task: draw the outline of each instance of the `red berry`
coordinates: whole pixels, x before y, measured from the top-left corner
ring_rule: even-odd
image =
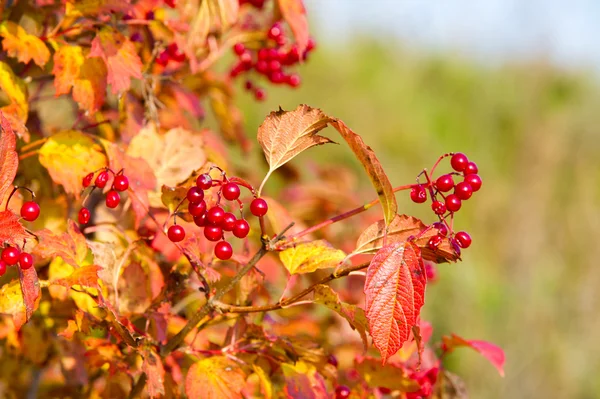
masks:
[[[311,37],[310,37],[307,44],[307,48],[306,50],[310,52],[311,51],[316,47],[316,43],[314,39]]]
[[[225,184],[222,188],[222,194],[225,199],[232,201],[238,199],[240,195],[240,190],[239,186],[235,183],[231,182]]]
[[[268,65],[269,65],[269,70],[272,72],[276,72],[281,70],[281,63],[277,60],[271,60]]]
[[[468,162],[469,163],[468,159],[466,155],[462,153],[455,153],[451,158],[451,165],[453,169],[459,172],[464,171],[467,166]]]
[[[212,184],[212,180],[211,176],[205,173],[198,176],[197,181],[196,179],[196,184],[200,189],[205,190],[211,188]]]
[[[251,90],[253,89],[253,85],[252,81],[248,80],[246,80],[244,84],[245,89],[247,90]]]
[[[472,240],[469,234],[463,231],[461,231],[457,233],[456,232],[455,239],[457,243],[460,247],[465,249],[469,247],[471,245],[472,241]]]
[[[415,185],[411,190],[410,196],[412,201],[416,203],[424,203],[427,199],[427,193],[425,189],[422,185]]]
[[[222,260],[227,260],[231,258],[233,251],[230,243],[226,241],[219,241],[216,245],[214,249],[214,253],[216,257]]]
[[[463,182],[458,183],[455,188],[454,193],[455,194],[462,200],[467,200],[472,196],[473,192],[472,187],[467,183],[463,181]]]
[[[433,223],[432,227],[438,230],[438,234],[444,237],[448,235],[448,228],[445,223],[441,222],[437,222]]]
[[[248,223],[245,219],[236,220],[233,230],[233,233],[235,237],[240,238],[245,238],[248,234],[250,230],[250,227]]]
[[[466,176],[465,175],[464,182],[468,183],[471,187],[473,192],[474,192],[478,191],[481,187],[482,183],[482,181],[479,175],[475,174],[471,174]]]
[[[103,171],[97,175],[95,182],[95,186],[99,188],[104,188],[106,185],[109,179],[109,175],[108,172],[104,171]]]
[[[155,60],[156,64],[161,65],[159,66],[165,67],[167,66],[169,61],[170,61],[170,56],[166,50],[165,50],[158,54],[158,55]]]
[[[282,72],[281,72],[277,70],[271,72],[268,77],[271,82],[275,84],[279,84],[283,82],[285,78]]]
[[[120,196],[118,192],[113,190],[112,190],[107,193],[105,202],[107,207],[110,208],[115,208],[119,205],[120,201]]]
[[[177,2],[177,0],[164,0],[165,4],[171,8],[176,8]]]
[[[264,101],[266,98],[266,93],[264,89],[260,89],[260,88],[254,92],[255,98],[258,101]]]
[[[88,223],[90,220],[91,215],[90,210],[84,207],[82,208],[81,208],[78,214],[78,219],[79,223],[83,225]]]
[[[436,200],[437,201],[433,201],[431,206],[433,211],[438,215],[442,215],[446,212],[446,208],[445,204],[441,202]]]
[[[297,74],[292,74],[288,76],[287,81],[288,85],[295,88],[296,87],[298,87],[301,83],[301,79],[299,75]]]
[[[447,192],[451,190],[454,186],[454,183],[453,178],[451,174],[446,174],[441,176],[435,181],[435,186],[437,190],[443,192]]]
[[[478,169],[477,164],[473,162],[469,162],[466,166],[464,170],[464,173],[465,175],[476,174],[478,173]]]
[[[171,59],[177,62],[181,62],[185,61],[186,56],[185,53],[180,50],[177,44],[178,43],[172,42],[174,43],[169,44],[166,50],[168,53]]]
[[[94,176],[94,173],[90,173],[84,177],[82,181],[82,183],[83,187],[87,187],[90,186],[91,183]]]
[[[40,213],[40,208],[38,204],[36,202],[32,201],[26,201],[22,206],[20,212],[21,216],[27,221],[33,221],[37,219]]]
[[[169,239],[173,242],[178,242],[182,241],[185,237],[185,231],[183,227],[179,225],[173,224],[175,225],[170,226],[167,233]]]
[[[259,74],[266,74],[269,70],[269,64],[267,61],[263,60],[260,60],[256,63],[255,68]]]
[[[196,186],[192,186],[188,191],[186,196],[189,202],[192,203],[198,203],[204,199],[204,191],[198,187]]]
[[[33,257],[31,254],[23,252],[19,256],[19,264],[21,268],[21,269],[26,270],[30,268],[33,264]]]
[[[208,210],[207,215],[207,221],[212,224],[217,225],[219,225],[223,220],[225,213],[225,211],[221,207],[217,205]]]
[[[256,198],[251,202],[250,206],[250,210],[253,215],[259,217],[263,216],[267,213],[268,209],[268,205],[266,201],[264,199],[260,198]]]
[[[129,187],[129,182],[127,177],[123,175],[116,175],[114,179],[113,184],[113,188],[118,191],[124,191],[128,189]]]
[[[454,194],[451,194],[446,197],[445,204],[448,211],[452,212],[456,212],[460,209],[462,204],[461,200],[458,196]]]
[[[205,213],[207,208],[206,204],[204,200],[199,201],[201,202],[195,203],[190,202],[188,206],[188,210],[191,215],[195,217],[198,217]]]
[[[4,275],[6,271],[7,267],[7,265],[4,261],[0,260],[0,277]]]
[[[336,387],[335,392],[335,398],[338,399],[346,399],[350,397],[351,391],[348,387],[344,385],[341,385]]]
[[[338,361],[335,355],[331,354],[330,354],[328,358],[328,363],[334,366],[334,367],[338,367]]]
[[[239,56],[245,52],[245,48],[244,44],[240,43],[236,43],[233,47],[233,50],[235,54]]]
[[[450,241],[453,249],[456,254],[456,255],[460,257],[461,253],[461,248],[455,238],[452,238]]]
[[[206,225],[204,229],[204,234],[206,238],[210,241],[217,241],[221,240],[223,236],[223,232],[221,228],[221,227],[213,225]]]
[[[382,394],[387,395],[385,394],[389,394],[393,391],[389,388],[385,387],[378,387],[379,392]]]
[[[234,229],[236,221],[237,220],[234,214],[229,212],[226,212],[220,225],[224,231],[231,231]]]
[[[199,216],[194,216],[193,218],[194,222],[197,226],[201,227],[205,226],[207,222],[206,219],[206,213],[203,213]]]
[[[443,238],[442,236],[438,234],[430,238],[427,244],[429,249],[434,250],[436,250],[442,242]]]
[[[15,247],[9,247],[11,246],[4,248],[2,251],[1,258],[6,264],[11,266],[16,264],[18,262],[20,253],[19,249]]]
[[[146,20],[154,20],[155,16],[155,15],[154,11],[150,10],[151,11],[146,12],[145,17]]]
[[[268,37],[271,39],[275,40],[279,38],[282,34],[281,26],[278,24],[276,24],[272,26],[268,32]]]

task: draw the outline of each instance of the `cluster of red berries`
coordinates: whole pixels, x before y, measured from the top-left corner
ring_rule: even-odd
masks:
[[[17,247],[11,246],[7,246],[2,249],[0,257],[0,276],[4,275],[7,269],[7,266],[13,266],[18,263],[22,270],[26,270],[33,266],[33,257],[30,253],[23,252]]]
[[[110,178],[111,173],[114,177],[113,182],[110,190],[106,194],[105,203],[108,208],[114,209],[119,205],[121,198],[119,192],[125,192],[129,187],[129,179],[124,175],[122,170],[115,174],[110,168],[106,168],[99,171],[100,172],[96,175],[97,172],[92,172],[85,176],[82,181],[82,184],[84,188],[92,187],[92,191],[97,188],[101,189],[105,188]],[[80,224],[86,224],[90,221],[91,214],[89,208],[83,207],[79,210],[78,219]],[[95,174],[96,176],[94,181]]]
[[[177,43],[173,42],[174,43],[169,44],[166,49],[159,53],[156,58],[155,63],[163,67],[166,67],[170,61],[180,63],[186,61],[186,54],[178,47]]]
[[[189,203],[188,210],[197,226],[203,227],[204,236],[210,241],[217,242],[213,252],[218,259],[225,260],[230,259],[233,253],[231,244],[225,240],[225,232],[232,232],[235,237],[242,239],[246,237],[250,230],[250,224],[243,218],[242,203],[239,199],[241,192],[240,187],[236,182],[228,180],[223,172],[223,178],[219,180],[213,180],[209,173],[199,175],[194,186],[188,189],[186,197]],[[268,210],[267,202],[261,198],[254,198],[250,205],[250,210],[252,214],[258,217],[264,216]],[[167,234],[169,239],[173,242],[181,242],[185,237],[185,229],[176,223],[169,227]],[[239,219],[231,212],[226,211],[220,204],[221,198],[238,203],[241,216]],[[205,199],[205,191],[213,187],[218,187],[217,200],[216,204],[208,209]]]
[[[472,241],[468,233],[461,231],[454,234],[445,219],[461,209],[463,201],[470,199],[481,187],[482,181],[478,174],[478,166],[473,162],[469,161],[468,157],[462,153],[450,153],[441,157],[451,156],[450,163],[454,172],[442,175],[433,182],[425,172],[427,184],[418,184],[412,187],[410,197],[416,203],[425,203],[428,199],[428,191],[432,202],[431,207],[434,213],[441,219],[431,226],[438,230],[438,234],[430,238],[427,246],[434,251],[442,242],[444,238],[450,235],[452,244],[457,253],[460,253],[460,248],[468,248]],[[461,181],[455,183],[455,177],[460,177]]]
[[[263,8],[265,4],[265,0],[239,0],[239,5],[241,6],[245,4],[248,4],[258,9],[262,9]]]
[[[243,43],[238,43],[234,45],[233,50],[238,58],[238,62],[233,66],[229,74],[233,78],[253,70],[260,75],[264,75],[272,84],[286,84],[291,87],[296,88],[301,84],[301,79],[299,75],[295,73],[288,73],[286,68],[294,65],[305,59],[310,52],[314,49],[315,45],[314,41],[310,39],[306,50],[301,54],[296,44],[286,49],[285,46],[287,40],[281,23],[277,22],[270,27],[267,34],[271,47],[257,49],[257,50],[247,48]],[[259,102],[266,98],[265,90],[255,85],[250,79],[245,82],[246,90],[252,91],[255,97]]]

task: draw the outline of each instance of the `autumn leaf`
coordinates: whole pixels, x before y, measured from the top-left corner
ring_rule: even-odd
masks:
[[[38,307],[40,298],[40,285],[38,280],[37,273],[34,267],[24,270],[18,266],[19,275],[19,279],[3,285],[0,289],[0,314],[8,314],[13,316],[13,321],[18,331],[31,317],[33,313]]]
[[[54,55],[54,65],[52,73],[55,75],[54,83],[56,91],[55,95],[68,94],[73,88],[73,98],[78,104],[80,108],[89,112],[94,112],[100,109],[105,100],[106,94],[106,88],[107,70],[104,61],[95,57],[88,57],[80,46],[65,45],[60,47]]]
[[[304,105],[300,105],[293,111],[285,111],[281,109],[270,113],[258,129],[258,140],[262,148],[269,166],[269,171],[263,181],[259,190],[259,195],[268,177],[278,168],[303,151],[317,145],[333,143],[330,139],[317,134],[320,130],[324,129],[331,120],[320,110]]]
[[[287,398],[292,399],[326,399],[330,398],[327,391],[324,379],[317,371],[314,365],[300,360],[294,364],[286,363],[282,363],[281,366],[285,379],[285,393]]]
[[[18,155],[16,151],[16,138],[11,126],[0,110],[0,124],[2,130],[0,138],[0,209],[6,208],[8,197],[14,188],[13,183],[18,167]]]
[[[309,39],[309,34],[308,21],[306,15],[306,10],[302,0],[277,0],[277,6],[280,13],[291,28],[298,46],[299,53],[303,54],[306,49]]]
[[[54,285],[59,285],[65,287],[69,289],[74,286],[78,285],[84,287],[95,288],[99,288],[99,281],[98,273],[102,268],[96,265],[90,265],[77,268],[75,268],[72,273],[68,276],[64,278],[54,279],[49,282]]]
[[[350,129],[340,120],[336,120],[330,123],[340,134],[348,144],[358,160],[360,161],[367,173],[379,197],[383,211],[386,224],[390,224],[392,220],[397,213],[397,204],[392,185],[380,162],[371,148],[365,144],[362,138]]]
[[[242,114],[236,103],[231,91],[224,87],[215,86],[210,88],[207,92],[211,109],[219,125],[220,130],[225,138],[231,142],[235,142],[240,145],[243,150],[249,150],[250,144],[245,135],[244,128],[244,123]]]
[[[285,249],[279,253],[279,257],[288,271],[292,274],[298,274],[311,273],[318,269],[336,267],[339,263],[343,261],[346,255],[343,251],[333,248],[330,244],[323,240],[318,240],[310,242],[298,244],[291,248]]]
[[[361,337],[365,350],[367,349],[368,345],[367,335],[368,327],[368,322],[364,310],[357,306],[341,302],[338,294],[330,287],[326,285],[316,285],[314,292],[314,301],[324,305],[333,310],[348,321],[352,328],[358,331]]]
[[[34,249],[34,254],[38,257],[45,259],[60,257],[68,264],[76,268],[82,266],[88,254],[88,246],[84,237],[73,220],[68,220],[68,224],[67,231],[61,234],[56,234],[49,230],[45,229],[37,232],[38,240],[38,244]]]
[[[18,61],[26,64],[33,60],[38,66],[43,67],[47,62],[50,56],[50,53],[44,42],[37,37],[28,33],[19,25],[11,21],[5,21],[0,24],[0,35],[3,38],[2,45],[4,49],[10,57],[16,57]]]
[[[54,182],[62,185],[67,193],[74,194],[78,199],[82,185],[82,178],[91,172],[107,166],[107,160],[105,155],[102,150],[102,146],[93,139],[81,132],[77,131],[64,131],[51,136],[39,150],[39,158],[40,162],[48,171]]]
[[[143,352],[142,358],[143,356],[142,371],[147,375],[147,390],[148,394],[151,398],[155,398],[165,394],[164,384],[165,370],[160,356],[151,348],[147,347]]]
[[[125,11],[132,7],[128,1],[118,0],[70,0],[66,2],[65,13],[68,17],[96,16],[101,13],[105,12],[109,12],[113,13],[117,11]]]
[[[406,215],[396,215],[387,228],[387,238],[386,235],[386,223],[382,220],[375,222],[362,232],[358,239],[354,253],[373,253],[382,248],[385,239],[387,244],[398,243],[405,241],[412,236],[416,238],[414,242],[420,248],[423,259],[439,263],[451,261],[453,262],[459,259],[458,255],[453,248],[448,238],[444,239],[440,245],[435,251],[430,249],[427,244],[431,237],[438,234],[438,229],[432,228],[426,231],[427,227],[420,219]]]
[[[7,243],[11,245],[19,246],[23,244],[25,239],[31,238],[31,236],[20,222],[20,217],[12,211],[9,210],[5,211],[0,211],[0,243]]]
[[[195,363],[189,368],[185,383],[185,390],[188,397],[192,398],[215,399],[242,399],[241,392],[245,385],[245,375],[238,365],[230,360],[223,356],[216,356],[200,360]]]
[[[142,79],[142,62],[136,51],[134,44],[126,37],[119,32],[110,28],[106,27],[99,31],[97,35],[92,42],[91,49],[89,57],[100,57],[105,62],[107,69],[107,80],[111,87],[113,94],[125,91],[129,89],[131,84],[131,78]]]
[[[389,244],[377,252],[368,266],[364,289],[366,297],[366,315],[369,322],[369,328],[374,344],[381,354],[383,363],[391,356],[396,353],[409,338],[412,327],[418,323],[421,308],[424,302],[424,298],[426,282],[426,274],[419,248],[411,242]]]
[[[27,119],[28,109],[29,109],[27,99],[27,88],[23,80],[16,76],[10,66],[4,62],[0,62],[0,91],[6,95],[10,101],[12,106],[7,106],[2,108],[3,112],[14,111],[24,123]]]
[[[384,365],[379,360],[369,357],[358,356],[355,360],[354,364],[355,368],[365,381],[371,387],[384,387],[393,390],[399,390],[402,392],[413,392],[419,390],[419,384],[408,376],[407,370],[400,364],[390,362]]]
[[[223,32],[236,22],[238,17],[239,5],[238,0],[207,0],[201,2],[197,13],[193,19],[187,35],[187,40],[189,44],[195,47],[203,47],[210,32]]]
[[[442,336],[444,350],[449,353],[458,347],[468,347],[475,350],[487,359],[498,371],[501,376],[504,377],[505,352],[499,347],[486,341],[476,340],[467,340],[453,333],[451,336]]]

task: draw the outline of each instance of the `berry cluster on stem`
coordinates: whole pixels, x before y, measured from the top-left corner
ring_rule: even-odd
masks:
[[[125,174],[123,169],[116,173],[111,168],[104,168],[98,171],[91,172],[82,179],[82,185],[84,190],[91,187],[91,189],[85,197],[83,203],[96,188],[100,189],[104,189],[110,180],[110,174],[113,174],[113,180],[111,188],[105,195],[105,203],[108,208],[114,209],[120,204],[121,196],[119,193],[126,191],[129,187],[129,180]],[[90,210],[83,205],[78,214],[78,220],[80,224],[84,225],[90,222],[91,214]]]

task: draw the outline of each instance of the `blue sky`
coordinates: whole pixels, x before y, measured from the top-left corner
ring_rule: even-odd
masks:
[[[500,61],[504,59],[518,57],[549,57],[561,65],[591,67],[600,70],[600,0],[572,0],[568,1],[546,0],[305,0],[310,16],[322,40],[342,41],[356,31],[378,34],[388,34],[403,39],[407,44],[455,52],[483,60]]]

